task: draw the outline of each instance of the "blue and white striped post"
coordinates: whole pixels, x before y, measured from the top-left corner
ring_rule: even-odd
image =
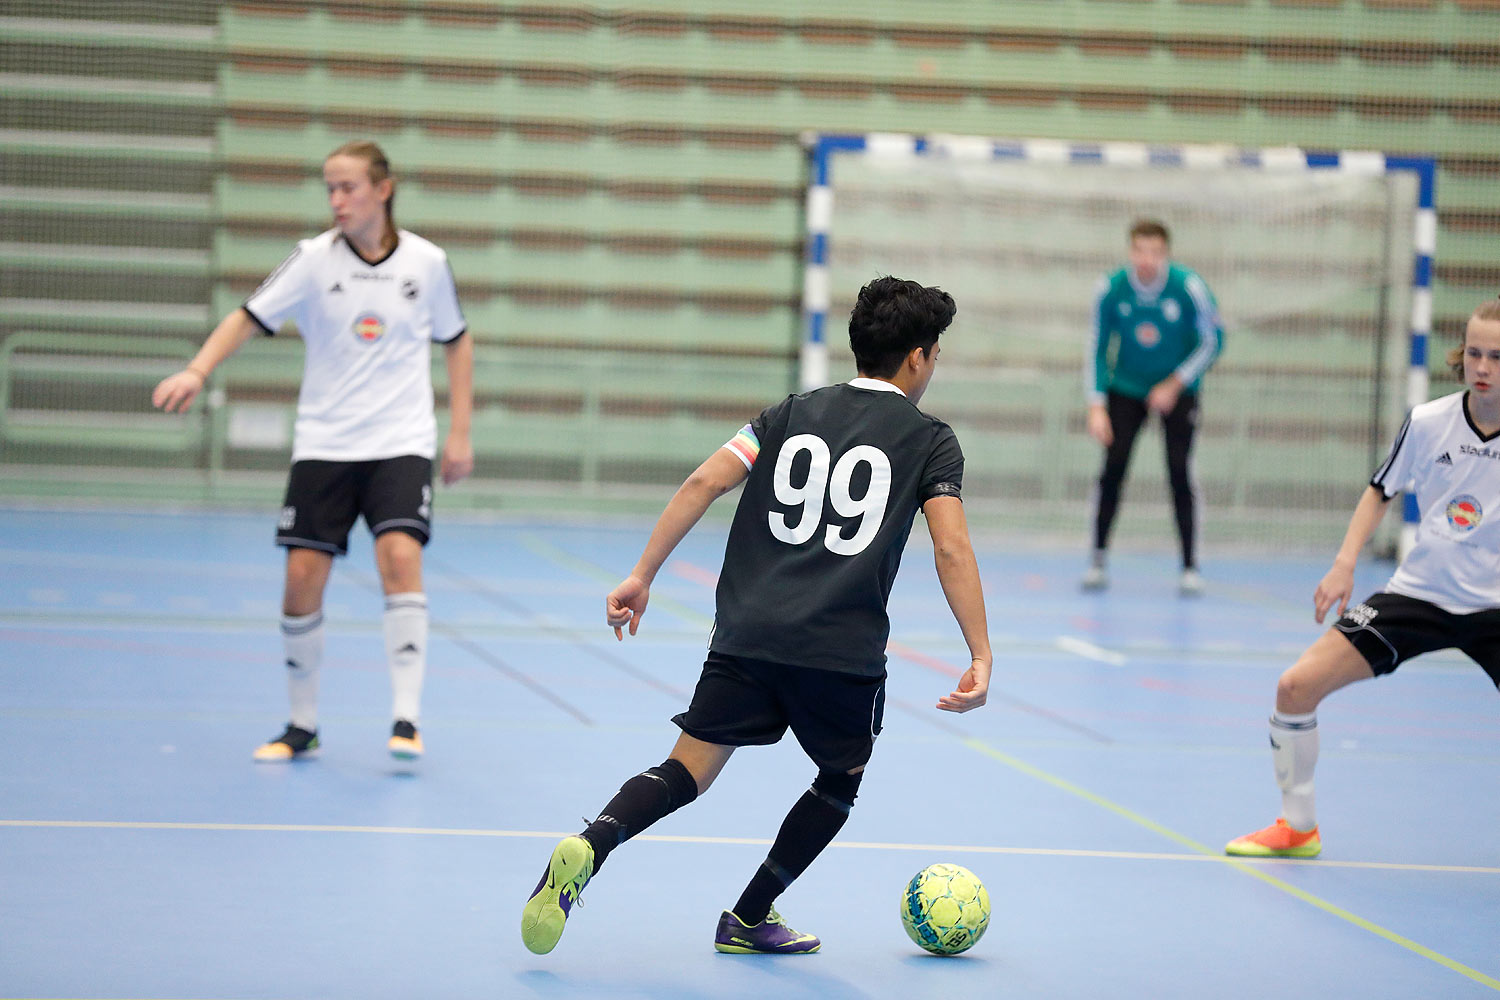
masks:
[[[1437,230],[1437,218],[1435,202],[1436,164],[1433,158],[1390,156],[1385,158],[1386,170],[1412,170],[1419,182],[1418,205],[1415,221],[1409,371],[1407,399],[1408,409],[1427,401],[1429,393],[1428,345],[1432,323],[1432,282]],[[1415,544],[1419,514],[1414,494],[1408,493],[1404,499],[1404,515],[1398,555],[1403,558]]]
[[[831,295],[828,267],[828,242],[833,213],[833,194],[830,182],[833,155],[838,152],[863,152],[867,146],[866,136],[817,135],[813,140],[810,151],[811,175],[806,204],[807,247],[803,289],[804,335],[800,356],[799,377],[801,391],[806,391],[830,384],[825,334]]]
[[[919,156],[931,153],[962,159],[1024,160],[1064,164],[1174,168],[1331,169],[1368,176],[1410,170],[1419,180],[1415,228],[1407,408],[1428,401],[1428,344],[1432,320],[1432,278],[1437,226],[1435,203],[1436,164],[1433,158],[1355,151],[1315,152],[1292,148],[1241,149],[1227,146],[1189,145],[1165,146],[1119,142],[1089,143],[1050,139],[1023,140],[944,135],[927,137],[874,133],[866,135],[817,134],[810,139],[811,177],[807,200],[808,246],[804,282],[804,337],[801,352],[800,382],[803,392],[829,383],[826,334],[831,291],[827,259],[835,203],[830,179],[837,154]],[[1403,557],[1414,542],[1418,513],[1413,495],[1406,495],[1400,549]]]

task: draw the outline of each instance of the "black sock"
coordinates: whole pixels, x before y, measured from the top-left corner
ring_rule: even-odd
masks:
[[[774,901],[788,885],[805,871],[842,828],[848,816],[848,806],[811,791],[803,794],[788,813],[767,858],[757,870],[734,907],[733,913],[748,926],[765,920]]]
[[[684,765],[674,759],[668,759],[663,764],[636,775],[626,781],[600,814],[581,834],[594,849],[594,872],[598,871],[611,851],[620,844],[678,808],[691,802],[697,797],[696,781]]]

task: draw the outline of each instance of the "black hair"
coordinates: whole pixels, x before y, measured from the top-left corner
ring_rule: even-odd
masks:
[[[913,349],[921,348],[926,356],[955,316],[956,306],[951,296],[937,287],[926,287],[914,281],[885,276],[868,283],[860,291],[849,320],[849,337],[859,373],[887,379],[898,372],[904,360]]]

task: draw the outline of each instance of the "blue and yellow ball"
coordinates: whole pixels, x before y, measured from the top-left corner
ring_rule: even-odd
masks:
[[[939,863],[927,867],[913,877],[903,891],[901,903],[902,923],[911,940],[926,951],[939,955],[956,955],[969,949],[982,937],[989,923],[991,908],[988,893],[981,881],[967,868],[955,864]]]

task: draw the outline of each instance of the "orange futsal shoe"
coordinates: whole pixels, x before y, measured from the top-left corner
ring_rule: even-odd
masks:
[[[1291,827],[1284,818],[1278,818],[1274,825],[1230,841],[1225,848],[1225,854],[1237,856],[1311,858],[1318,856],[1321,850],[1319,831],[1316,826],[1310,831],[1298,831]]]
[[[393,757],[402,760],[415,760],[421,757],[424,749],[421,737],[417,729],[410,721],[399,720],[394,723],[392,734],[388,742],[389,751]]]
[[[255,761],[279,763],[316,755],[321,743],[316,732],[303,729],[289,723],[284,733],[256,749],[253,754]]]

